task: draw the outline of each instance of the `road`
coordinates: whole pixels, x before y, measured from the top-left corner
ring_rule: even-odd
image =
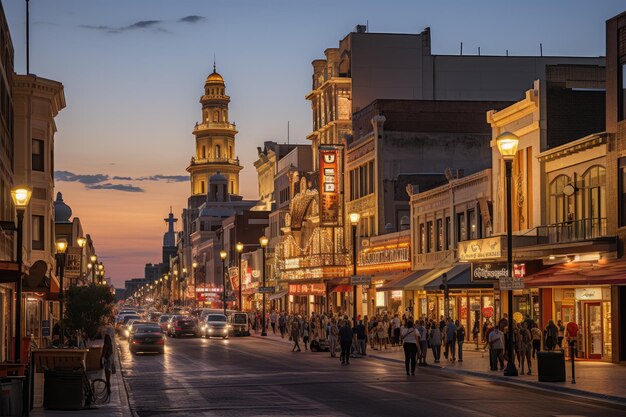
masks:
[[[138,416],[339,416],[429,416],[433,417],[470,416],[625,416],[624,409],[575,397],[501,384],[477,378],[453,375],[436,370],[418,368],[417,376],[406,376],[402,364],[368,358],[353,359],[350,365],[343,366],[327,353],[291,352],[289,346],[278,341],[249,337],[225,340],[192,338],[168,339],[164,355],[130,355],[126,341],[120,341],[123,375],[128,387],[131,407]]]

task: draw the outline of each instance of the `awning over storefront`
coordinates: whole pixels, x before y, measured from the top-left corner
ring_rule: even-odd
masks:
[[[425,273],[405,287],[405,290],[424,290],[426,285],[443,274],[446,273],[452,269],[451,267],[447,268],[439,268],[435,269],[423,270]]]
[[[420,278],[432,270],[418,270],[416,271],[410,271],[395,278],[379,287],[376,288],[377,291],[400,290],[404,289],[408,285],[412,283]]]
[[[289,291],[285,290],[271,295],[268,298],[268,300],[276,300],[281,298],[287,295]]]
[[[331,292],[349,292],[353,291],[353,286],[349,285],[339,285],[332,288]]]
[[[491,288],[493,284],[489,283],[471,282],[470,265],[468,264],[460,264],[462,265],[457,265],[447,270],[442,272],[433,280],[424,286],[424,290],[433,291],[440,290],[440,287],[443,283],[443,273],[447,274],[448,289],[480,288]]]
[[[620,260],[602,265],[597,263],[579,263],[555,265],[537,273],[531,275],[523,279],[526,288],[539,287],[568,286],[580,286],[618,284],[626,284],[626,260]]]

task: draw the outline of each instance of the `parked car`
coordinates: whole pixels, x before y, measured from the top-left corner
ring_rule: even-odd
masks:
[[[164,353],[165,341],[165,336],[158,325],[155,323],[150,324],[142,324],[137,326],[129,338],[129,349],[131,353],[146,352],[156,352],[162,354]]]
[[[230,326],[229,334],[235,336],[250,336],[249,322],[248,318],[248,314],[244,312],[236,312],[228,316],[228,322]]]
[[[186,335],[196,336],[198,335],[197,322],[193,317],[189,316],[176,315],[171,317],[168,323],[168,335],[174,337]]]
[[[200,333],[202,337],[220,337],[224,339],[228,338],[229,334],[230,326],[228,323],[228,318],[223,314],[213,314],[215,313],[207,315],[206,320],[202,324]]]
[[[127,337],[126,332],[129,320],[139,320],[142,318],[138,315],[134,314],[128,314],[130,315],[126,315],[122,316],[118,327],[118,323],[116,320],[116,328],[118,331],[120,337],[122,338]]]
[[[164,314],[159,317],[158,323],[164,333],[167,333],[168,326],[169,320],[171,317],[171,315],[165,314]]]

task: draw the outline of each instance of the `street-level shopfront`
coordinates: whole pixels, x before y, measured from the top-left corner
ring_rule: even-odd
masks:
[[[593,360],[611,361],[618,362],[620,356],[617,347],[623,346],[624,334],[620,334],[619,305],[620,296],[626,293],[623,289],[626,282],[626,263],[622,262],[606,263],[576,263],[555,265],[529,277],[525,282],[525,286],[539,291],[543,328],[549,320],[561,320],[565,325],[572,321],[577,323],[580,330],[577,342],[577,357]]]

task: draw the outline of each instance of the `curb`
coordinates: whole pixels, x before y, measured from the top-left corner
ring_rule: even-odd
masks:
[[[121,350],[118,345],[116,347],[117,359],[118,365],[118,370],[116,379],[121,380],[124,388],[125,400],[125,404],[121,404],[121,408],[124,413],[133,417],[137,417],[138,416],[131,407],[130,402],[129,389],[125,379],[123,376],[123,371],[121,357]],[[123,411],[129,411],[126,413]]]

